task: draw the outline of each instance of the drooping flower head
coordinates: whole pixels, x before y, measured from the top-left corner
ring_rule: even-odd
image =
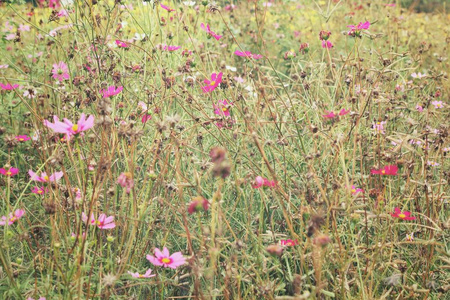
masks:
[[[119,176],[117,180],[117,182],[121,187],[126,188],[126,193],[129,194],[134,186],[134,181],[130,172],[122,172]]]
[[[161,266],[170,268],[175,269],[180,266],[186,263],[186,259],[183,256],[181,252],[176,252],[171,255],[166,247],[164,247],[162,252],[157,248],[154,250],[155,256],[147,255],[146,257],[150,262],[151,263],[156,266]]]
[[[31,170],[29,170],[28,173],[30,176],[32,181],[45,182],[56,182],[60,180],[63,176],[63,172],[62,171],[53,173],[52,175],[48,176],[46,172],[42,172],[41,175],[42,176],[39,176]]]
[[[61,81],[69,79],[68,66],[62,61],[58,62],[60,63],[54,64],[53,63],[52,76],[53,78],[59,80],[57,81]]]
[[[134,273],[130,271],[128,271],[128,275],[129,274],[134,278],[150,278],[156,276],[156,274],[152,274],[151,275],[152,271],[151,269],[148,269],[145,274],[139,274],[138,272]]]
[[[15,214],[11,213],[10,214],[8,219],[6,216],[2,216],[0,221],[0,225],[7,225],[5,224],[11,225],[19,220],[25,213],[25,211],[21,209],[17,209],[14,213]]]
[[[205,27],[205,24],[201,23],[201,29],[202,29],[207,32],[208,36],[212,36],[213,37],[217,40],[221,40],[219,39],[223,36],[217,34],[211,30],[209,25],[207,23]]]
[[[18,174],[19,170],[18,168],[14,168],[12,167],[8,169],[2,168],[0,168],[0,174],[10,177],[12,177]]]
[[[413,220],[417,219],[414,217],[410,217],[411,213],[407,211],[402,212],[398,207],[395,207],[394,209],[394,213],[391,213],[391,216],[395,218],[399,218],[403,220]]]
[[[380,169],[372,169],[371,172],[372,175],[397,175],[398,169],[397,165],[388,165]]]
[[[367,21],[363,23],[361,22],[357,25],[348,25],[347,27],[351,29],[348,31],[348,35],[352,36],[353,37],[357,37],[361,38],[361,31],[365,29],[369,29],[370,25],[370,23],[371,22]]]
[[[115,40],[115,44],[116,43],[118,47],[124,48],[128,48],[129,46],[129,44],[123,41],[119,40]]]
[[[252,184],[252,188],[269,187],[275,187],[276,185],[276,181],[270,180],[261,176],[257,176]]]
[[[364,190],[360,188],[357,188],[353,185],[352,184],[351,191],[352,195],[357,195],[359,193],[364,193]]]
[[[6,84],[0,83],[0,88],[1,86],[2,90],[13,90],[19,87],[19,84],[17,84],[11,85],[10,83]]]
[[[218,86],[222,81],[222,77],[223,73],[221,72],[217,74],[216,73],[212,73],[211,78],[211,80],[205,79],[204,82],[207,86],[202,87],[203,92],[206,93],[211,92],[218,87]]]
[[[287,239],[285,240],[280,240],[280,245],[288,247],[291,247],[299,244],[298,241],[298,240]]]
[[[123,90],[123,86],[120,86],[116,88],[115,86],[110,86],[106,89],[104,89],[100,90],[100,92],[103,96],[103,98],[107,98],[118,94]]]
[[[188,213],[191,214],[195,213],[196,212],[204,211],[206,212],[209,208],[209,201],[204,198],[200,196],[198,196],[193,198],[188,207]]]

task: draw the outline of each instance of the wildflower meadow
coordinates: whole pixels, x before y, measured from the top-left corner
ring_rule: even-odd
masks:
[[[0,299],[231,299],[450,299],[449,128],[449,70],[450,14],[447,1],[405,0],[238,0],[231,1],[126,0],[14,0],[0,2]]]

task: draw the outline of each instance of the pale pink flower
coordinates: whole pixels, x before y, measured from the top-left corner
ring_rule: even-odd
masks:
[[[150,278],[156,276],[156,274],[152,274],[151,275],[152,271],[151,269],[148,269],[145,274],[139,274],[138,272],[134,273],[130,271],[127,272],[134,278]]]
[[[28,25],[21,24],[20,26],[19,24],[18,31],[25,31],[29,32],[30,30],[30,26]]]
[[[216,115],[225,116],[230,116],[230,114],[229,110],[232,105],[233,107],[233,103],[229,102],[226,100],[219,100],[217,104],[218,105],[214,105],[214,112]]]
[[[106,214],[100,214],[96,222],[97,227],[101,229],[112,229],[116,227],[115,223],[114,222],[114,216],[108,216],[107,218]]]
[[[444,105],[443,101],[432,101],[431,103],[434,107],[436,109],[440,109],[444,107]]]
[[[5,224],[11,225],[20,219],[25,213],[25,211],[21,209],[17,209],[14,213],[15,214],[11,213],[10,214],[8,219],[6,216],[2,216],[0,221],[0,225],[7,225]]]
[[[417,104],[415,108],[417,111],[422,112],[423,112],[423,107],[419,104]]]
[[[158,266],[168,267],[174,269],[186,263],[186,259],[183,256],[181,252],[176,252],[171,255],[166,247],[164,247],[162,252],[157,248],[155,248],[155,257],[150,255],[145,256],[153,265]]]
[[[411,74],[411,77],[415,78],[420,79],[427,76],[425,73],[423,74],[419,72],[420,73],[415,73],[415,72]]]
[[[28,173],[30,177],[30,180],[40,182],[56,182],[60,180],[63,176],[63,172],[62,171],[53,173],[54,174],[49,175],[48,176],[46,172],[42,172],[40,176],[39,176],[34,172],[31,170],[29,170]]]
[[[386,125],[386,121],[383,121],[379,122],[373,123],[372,129],[376,132],[374,133],[385,134],[385,130],[384,126]]]
[[[161,4],[160,3],[160,7],[169,12],[175,11],[175,9],[173,9],[165,5]]]
[[[53,65],[52,73],[53,75],[51,76],[59,81],[61,81],[69,79],[68,66],[62,61],[58,62],[60,63],[54,64]]]
[[[126,193],[130,193],[132,188],[134,187],[134,181],[130,172],[122,172],[119,176],[117,180],[117,182],[121,187],[126,188]]]
[[[65,122],[60,122],[58,117],[54,115],[54,123],[49,122],[48,120],[44,120],[44,125],[49,128],[53,130],[54,132],[59,133],[66,134],[66,138],[68,141],[71,137],[81,133],[81,135],[85,131],[93,127],[94,125],[94,116],[90,115],[87,119],[84,113],[82,113],[78,121],[75,125],[69,120],[65,118],[62,120]]]

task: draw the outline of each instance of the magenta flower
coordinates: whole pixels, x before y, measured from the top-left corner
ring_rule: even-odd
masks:
[[[339,113],[339,116],[342,116],[348,114],[350,111],[351,110],[341,109]]]
[[[118,94],[123,90],[123,86],[120,86],[116,88],[115,86],[110,86],[106,89],[104,89],[100,90],[100,92],[103,96],[103,98],[106,98],[117,95]]]
[[[64,62],[60,61],[59,63],[55,64],[53,64],[52,75],[53,78],[59,80],[57,81],[61,81],[69,79],[68,67]]]
[[[362,193],[364,193],[364,190],[360,188],[356,188],[353,184],[351,188],[352,195],[355,195],[361,192]]]
[[[156,276],[156,274],[152,274],[151,275],[152,271],[151,269],[148,269],[145,274],[134,273],[129,271],[127,272],[134,278],[150,278]]]
[[[417,219],[414,217],[410,217],[411,213],[407,211],[402,212],[398,207],[395,207],[394,209],[394,213],[391,213],[391,216],[395,218],[399,218],[403,220],[413,220]]]
[[[175,9],[173,9],[165,5],[161,4],[160,3],[160,7],[169,12],[175,11]]]
[[[17,209],[14,213],[13,215],[11,212],[8,219],[6,216],[2,216],[1,218],[0,225],[7,225],[5,224],[11,225],[17,221],[19,219],[25,214],[25,211],[21,209]]]
[[[162,252],[157,248],[155,248],[155,257],[148,255],[146,257],[153,265],[158,266],[168,267],[174,269],[186,263],[186,260],[181,253],[182,252],[176,252],[171,255],[166,247],[164,247]]]
[[[324,111],[328,114],[323,115],[324,118],[328,119],[332,119],[336,117],[336,114],[333,112]]]
[[[19,84],[16,84],[12,85],[9,83],[5,85],[6,84],[0,83],[0,87],[4,90],[13,90],[19,87]]]
[[[249,51],[244,51],[244,52],[236,50],[234,53],[236,55],[242,57],[252,58],[257,60],[258,59],[263,58],[263,56],[259,54],[253,54]]]
[[[92,212],[89,219],[89,221],[87,216],[83,211],[82,213],[82,220],[84,223],[88,223],[90,225],[95,225],[96,223],[94,216],[94,215]]]
[[[33,186],[32,193],[40,195],[44,195],[47,191],[47,189],[43,187],[39,187],[35,186],[34,188]]]
[[[395,165],[388,165],[380,169],[372,169],[371,172],[372,175],[397,175],[398,169],[399,168]]]
[[[97,227],[101,229],[112,229],[116,226],[114,222],[114,216],[110,216],[108,217],[104,214],[100,214],[96,222]]]
[[[223,74],[222,72],[218,73],[220,74],[212,73],[211,78],[211,80],[205,79],[204,82],[207,86],[202,87],[202,89],[204,93],[211,92],[218,87],[222,80],[222,76]]]
[[[175,51],[181,48],[181,46],[174,46],[162,45],[162,50],[167,51],[171,51],[169,52]]]
[[[216,115],[225,116],[230,116],[230,114],[229,110],[232,105],[233,107],[233,103],[230,102],[230,103],[226,100],[219,100],[217,104],[218,105],[214,105],[214,112]]]
[[[326,48],[329,49],[333,48],[333,44],[331,42],[327,40],[322,40],[322,48]]]
[[[62,171],[53,173],[53,174],[49,176],[44,172],[41,173],[41,176],[39,176],[31,170],[29,170],[28,173],[30,176],[32,181],[43,182],[56,182],[60,180],[63,176],[63,172]]]
[[[353,37],[361,37],[361,31],[365,29],[369,29],[370,25],[370,23],[371,22],[367,21],[363,23],[361,22],[357,25],[349,25],[346,27],[350,28],[350,31],[348,31],[348,35],[352,36]]]
[[[127,43],[119,40],[115,40],[115,44],[116,43],[118,47],[124,48],[128,48],[129,46]]]
[[[211,31],[210,27],[207,23],[205,27],[205,24],[201,23],[201,29],[202,29],[207,32],[210,36],[214,37],[217,40],[221,40],[219,39],[223,37],[222,36],[215,33],[216,32]]]
[[[60,122],[57,116],[54,116],[54,123],[49,122],[48,120],[44,120],[44,125],[53,130],[54,132],[59,133],[66,134],[66,138],[68,141],[71,137],[83,132],[93,127],[94,125],[94,116],[90,115],[87,119],[84,113],[82,113],[78,121],[75,125],[68,119],[64,118],[64,122]]]
[[[265,187],[272,187],[276,186],[276,181],[270,180],[261,176],[257,176],[252,184],[252,188],[259,188],[264,186]]]
[[[18,174],[19,170],[20,169],[14,168],[10,168],[7,170],[3,168],[0,168],[0,174],[10,177],[12,177]]]
[[[299,240],[286,239],[288,240],[280,240],[280,245],[288,247],[291,247],[299,244],[298,241]]]
[[[18,135],[20,136],[15,136],[15,137],[17,141],[22,142],[30,140],[31,138],[26,135]]]

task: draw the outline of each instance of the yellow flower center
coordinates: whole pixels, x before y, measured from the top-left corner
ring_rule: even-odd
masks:
[[[17,219],[16,215],[15,217],[14,215],[10,220],[11,222],[15,222]]]
[[[354,193],[356,192],[356,189],[353,189],[351,190],[353,194]]]
[[[42,194],[44,192],[42,190],[38,190],[37,192],[38,194]]]
[[[223,106],[222,111],[226,112],[227,110],[228,112],[228,108],[224,107]]]
[[[215,85],[215,81],[211,81],[210,84],[212,86],[214,86]]]
[[[145,276],[141,274],[140,273],[138,277],[141,278],[143,278]]]
[[[12,175],[12,172],[10,171],[8,171],[7,170],[6,175]]]
[[[381,173],[384,174],[387,172],[384,170],[383,169]]]
[[[19,138],[19,141],[24,141],[24,138]]]
[[[403,219],[404,217],[405,219],[406,215],[402,213],[401,212],[398,216]]]
[[[161,262],[166,264],[170,263],[171,260],[168,258],[164,258],[160,260],[162,261]]]
[[[78,126],[79,125],[75,124],[72,126],[72,130],[75,132],[79,131],[78,130]]]
[[[44,180],[47,181],[49,181],[49,176],[45,175],[47,176],[44,176]]]

